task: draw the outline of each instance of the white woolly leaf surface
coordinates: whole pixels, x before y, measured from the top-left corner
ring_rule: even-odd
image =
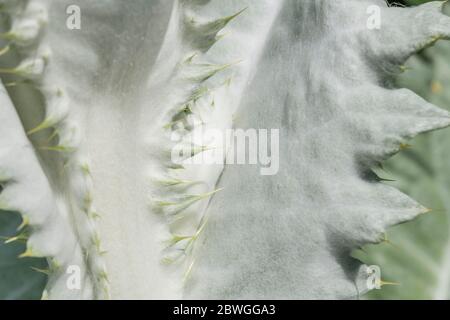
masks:
[[[355,298],[365,289],[366,269],[348,256],[352,248],[379,241],[386,227],[413,218],[425,209],[397,190],[380,183],[370,169],[396,152],[403,142],[417,134],[449,125],[449,114],[429,104],[408,90],[395,90],[386,85],[392,73],[413,52],[450,33],[450,20],[441,13],[441,3],[434,2],[416,9],[387,8],[384,1],[331,1],[211,0],[150,1],[22,0],[22,11],[10,13],[13,21],[30,18],[42,23],[42,29],[34,44],[15,37],[13,50],[0,58],[12,68],[20,62],[33,67],[2,77],[5,84],[24,76],[32,79],[33,86],[17,85],[1,92],[1,125],[1,151],[0,166],[6,182],[1,194],[6,209],[19,211],[30,218],[31,236],[28,245],[32,256],[44,255],[59,261],[59,273],[51,270],[46,297],[55,298]],[[258,166],[173,164],[170,158],[174,132],[185,139],[205,128],[224,130],[231,128],[280,129],[279,172],[272,176],[260,176]],[[79,291],[67,290],[63,270],[71,263],[81,266],[84,287]],[[82,9],[82,30],[65,29],[66,7],[73,3]],[[375,3],[382,8],[382,29],[368,30],[366,9]],[[189,127],[185,123],[187,113],[192,115],[200,126]],[[199,146],[205,153],[217,145]],[[21,126],[16,111],[21,117],[25,130]]]

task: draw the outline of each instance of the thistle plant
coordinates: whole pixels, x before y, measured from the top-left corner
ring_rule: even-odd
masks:
[[[449,270],[449,212],[448,199],[449,195],[447,153],[448,129],[417,137],[405,150],[384,164],[384,176],[396,180],[390,183],[433,209],[430,213],[407,224],[396,226],[387,232],[387,241],[381,246],[368,246],[358,253],[358,257],[366,263],[379,265],[383,271],[384,277],[394,280],[399,284],[371,292],[371,297],[387,299],[450,299]],[[450,57],[450,48],[448,42],[441,42],[413,57],[406,63],[406,70],[397,80],[399,86],[407,87],[420,95],[428,101],[448,110],[450,106],[450,98],[448,92],[450,85],[449,73]],[[450,13],[447,7],[446,14]]]
[[[20,258],[45,258],[46,266],[37,268],[48,278],[41,297],[53,299],[151,299],[310,298],[323,299],[357,298],[368,289],[369,269],[351,256],[352,251],[367,244],[383,242],[386,229],[430,210],[386,183],[374,172],[384,161],[406,147],[408,140],[420,133],[449,126],[450,115],[409,90],[394,87],[393,78],[404,69],[403,63],[414,53],[450,36],[450,18],[442,13],[444,2],[437,1],[411,8],[389,7],[383,0],[229,1],[209,0],[95,1],[81,0],[19,0],[1,1],[0,70],[3,84],[0,90],[0,209],[21,214],[19,231],[5,241],[27,241]],[[191,144],[206,129],[225,131],[234,128],[279,129],[279,171],[264,177],[256,165],[173,163],[174,146],[189,142],[186,160],[213,153],[222,146],[216,142]],[[381,19],[380,27],[368,27],[369,12],[376,12]],[[69,26],[78,7],[81,21]]]

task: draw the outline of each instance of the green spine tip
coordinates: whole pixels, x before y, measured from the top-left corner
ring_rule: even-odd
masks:
[[[28,235],[27,235],[24,233],[23,233],[16,236],[7,238],[6,239],[4,242],[6,244],[7,244],[18,241],[22,242],[26,242],[28,239]]]
[[[223,190],[225,188],[221,187],[223,188],[219,188],[207,193],[203,194],[202,197],[203,198],[210,196],[218,192]]]
[[[400,150],[404,150],[412,148],[412,145],[405,143],[400,143],[399,148]]]
[[[17,72],[17,70],[15,69],[0,68],[0,74],[16,74]]]
[[[31,80],[27,79],[21,79],[16,81],[5,83],[6,88],[7,87],[13,87],[21,85],[25,85],[34,86],[33,82]]]
[[[185,215],[179,214],[175,215],[174,215],[169,218],[168,223],[170,225],[175,223],[185,218]]]
[[[186,58],[183,62],[183,63],[188,64],[192,63],[193,59],[199,54],[196,52],[192,54]]]
[[[194,238],[192,237],[194,236],[186,236],[176,235],[172,235],[172,236],[169,240],[165,241],[167,249],[168,248],[173,246],[181,241]]]
[[[93,200],[92,195],[90,192],[87,192],[85,196],[83,202],[84,200],[84,205],[86,210],[87,212],[87,210],[91,205]]]
[[[8,45],[4,47],[5,48],[0,49],[0,57],[6,54],[10,51],[10,46]]]
[[[223,28],[230,22],[238,16],[248,9],[248,7],[246,7],[242,9],[234,14],[231,15],[217,20],[209,23],[208,25],[214,30],[218,30],[217,31]]]
[[[66,153],[71,153],[75,151],[76,150],[74,147],[60,145],[56,146],[42,146],[38,148],[45,151],[50,151]]]
[[[397,181],[393,179],[381,178],[383,177],[378,177],[378,180],[381,181],[391,182],[395,182]]]
[[[54,258],[52,258],[52,260],[51,258],[49,262],[50,266],[50,269],[54,271],[59,270],[61,267],[61,263],[59,262]]]
[[[44,121],[34,128],[28,131],[27,134],[27,135],[31,135],[46,129],[50,128],[54,123],[49,119],[45,119]]]
[[[27,248],[26,251],[19,255],[18,258],[37,257],[36,256],[36,255],[31,248]]]
[[[203,82],[209,79],[218,73],[231,67],[232,66],[241,62],[241,60],[234,62],[225,64],[217,65],[199,65],[199,67],[202,67],[207,69],[207,70],[203,75],[189,78],[190,80],[198,82]]]
[[[156,206],[160,207],[164,207],[169,206],[177,205],[177,203],[173,202],[159,200],[154,202]]]
[[[97,252],[101,252],[102,251],[101,248],[101,242],[99,237],[98,234],[94,234],[92,238],[92,243],[95,247],[97,251]]]
[[[109,283],[109,279],[107,274],[105,270],[103,270],[99,272],[98,276],[100,280],[103,280]]]
[[[168,169],[175,170],[183,170],[186,168],[182,165],[180,164],[176,164],[172,163],[168,165]]]
[[[168,257],[163,257],[161,260],[162,263],[166,265],[172,264],[175,261],[172,258]]]
[[[197,239],[200,234],[201,234],[205,227],[207,223],[209,218],[206,218],[204,222],[201,225],[194,236],[195,239]]]
[[[379,284],[381,287],[386,285],[390,285],[397,286],[401,285],[400,283],[396,282],[388,282],[390,281],[379,280],[379,282],[378,280]]]
[[[191,185],[197,183],[196,181],[187,180],[177,179],[176,178],[170,179],[171,178],[167,179],[157,180],[157,183],[162,185],[165,186],[170,186],[187,185]]]
[[[44,274],[48,276],[51,274],[51,270],[47,269],[42,269],[34,267],[31,267],[32,270],[37,272],[40,273]]]
[[[248,9],[248,7],[245,7],[236,13],[228,17],[228,21],[230,21],[238,16]]]
[[[232,77],[230,77],[226,79],[223,84],[224,86],[228,87],[230,86],[232,81]]]
[[[98,212],[94,211],[90,211],[89,213],[88,211],[88,216],[92,219],[100,219],[101,217],[101,216]]]
[[[408,66],[404,65],[400,65],[399,68],[399,69],[401,72],[405,72],[407,71],[412,69]]]
[[[195,262],[195,260],[191,262],[183,277],[183,282],[187,282],[185,281],[189,280],[190,276],[192,272],[193,267]]]
[[[88,164],[85,163],[81,165],[81,168],[83,172],[86,176],[91,176],[91,174],[90,169]]]
[[[191,157],[193,157],[198,154],[203,152],[215,149],[215,147],[207,146],[193,146],[195,147],[191,149]]]
[[[58,130],[55,128],[53,128],[53,132],[52,133],[48,138],[47,140],[46,138],[46,142],[49,143],[58,135]]]
[[[154,201],[155,206],[160,207],[179,206],[181,210],[185,208],[198,201],[208,197],[222,190],[224,188],[220,188],[206,193],[201,194],[197,194],[187,195],[175,201],[168,201],[160,200]]]
[[[21,224],[18,226],[17,231],[21,231],[22,230],[29,225],[29,220],[28,216],[23,216]]]
[[[202,86],[200,87],[195,89],[192,93],[188,99],[188,103],[190,102],[194,102],[207,93],[209,90],[206,86]]]

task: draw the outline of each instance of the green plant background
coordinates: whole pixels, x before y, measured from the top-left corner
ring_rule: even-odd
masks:
[[[365,297],[372,299],[450,299],[450,239],[449,235],[450,225],[450,149],[450,128],[420,136],[411,142],[411,147],[404,150],[387,162],[378,174],[384,178],[395,179],[394,185],[423,204],[433,209],[431,213],[423,215],[414,221],[392,228],[387,234],[387,240],[382,244],[365,247],[354,252],[355,257],[368,264],[375,264],[381,267],[383,280],[398,283],[397,285],[385,285],[379,290],[374,290]],[[398,77],[397,85],[411,89],[429,101],[443,108],[450,110],[450,44],[441,41],[435,47],[425,50],[414,57],[407,63],[407,71]],[[17,256],[25,250],[25,244],[18,242],[7,244],[0,240],[0,299],[39,299],[46,280],[46,275],[35,271],[31,268],[45,268],[45,259],[18,259]],[[0,236],[7,238],[17,234],[16,229],[21,223],[19,215],[7,212],[0,212]],[[406,5],[415,5],[428,2],[424,0],[411,0],[389,2]]]

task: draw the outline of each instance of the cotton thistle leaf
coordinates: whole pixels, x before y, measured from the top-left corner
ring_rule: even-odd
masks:
[[[44,256],[56,259],[66,266],[70,264],[81,265],[82,256],[79,248],[76,243],[75,236],[69,222],[65,221],[58,208],[58,202],[53,193],[34,153],[24,133],[14,109],[4,88],[0,88],[1,104],[0,120],[7,125],[1,127],[0,162],[1,172],[7,172],[11,183],[4,184],[0,194],[1,202],[6,204],[7,209],[17,211],[23,214],[23,220],[18,229],[22,230],[30,225],[34,231],[28,235],[27,249],[19,257],[39,257]],[[75,295],[66,289],[60,292],[61,296],[68,297],[83,297],[90,286],[87,282],[85,290],[78,292],[81,296]],[[65,279],[59,274],[53,274],[50,280],[54,285],[63,288],[61,284],[65,284]],[[64,248],[73,248],[72,253],[64,252]],[[18,238],[23,238],[19,233]]]
[[[357,257],[367,263],[380,265],[386,279],[394,279],[402,284],[377,290],[371,293],[371,298],[394,299],[446,299],[450,298],[449,274],[449,226],[448,222],[449,210],[448,204],[449,182],[447,173],[449,172],[447,147],[450,133],[444,130],[415,139],[411,147],[404,150],[386,164],[387,169],[397,178],[394,185],[411,196],[432,207],[425,216],[406,224],[397,226],[388,231],[390,240],[394,245],[367,246],[364,253]],[[450,47],[448,43],[442,42],[409,60],[406,65],[408,70],[397,79],[399,85],[407,87],[419,94],[425,99],[445,109],[449,109],[450,97],[448,89],[450,85]],[[450,12],[447,4],[446,15]]]
[[[419,133],[449,125],[448,112],[437,109],[407,90],[392,90],[380,87],[378,80],[389,78],[390,74],[383,66],[389,58],[398,62],[424,43],[419,39],[414,39],[414,33],[409,33],[408,42],[393,40],[400,35],[390,32],[388,28],[373,32],[366,27],[366,8],[372,1],[314,1],[298,3],[286,1],[275,23],[278,27],[271,35],[255,76],[247,88],[234,125],[245,128],[280,128],[280,168],[278,174],[261,179],[257,168],[250,166],[228,166],[222,176],[218,186],[233,186],[216,195],[211,201],[206,213],[211,212],[204,234],[205,241],[200,241],[193,254],[196,260],[186,291],[186,298],[232,298],[236,299],[269,298],[355,298],[367,290],[365,268],[348,256],[351,250],[364,244],[380,242],[387,227],[413,218],[426,209],[393,188],[367,178],[372,166],[388,158],[397,151],[401,143]],[[407,25],[413,16],[423,13],[423,22],[432,25],[431,29],[447,28],[447,18],[432,7],[426,6],[413,9],[381,8],[383,17],[396,14],[399,18],[388,23]],[[320,27],[326,25],[340,25],[339,31]],[[289,50],[279,55],[279,48],[289,44]],[[306,17],[315,16],[314,23]],[[350,47],[341,43],[353,43]],[[337,65],[335,61],[347,61]]]
[[[383,86],[409,54],[448,33],[448,19],[432,4],[416,9],[381,8],[383,16],[391,17],[384,30],[368,30],[366,8],[381,1],[358,0],[274,1],[147,1],[29,0],[25,8],[36,2],[43,5],[49,17],[35,44],[38,56],[25,46],[16,57],[19,65],[1,70],[5,79],[12,75],[32,80],[33,86],[15,86],[1,96],[9,112],[0,115],[3,124],[14,120],[14,126],[2,130],[0,165],[13,181],[3,184],[2,203],[26,216],[31,231],[25,256],[47,256],[62,267],[51,270],[44,298],[284,298],[354,298],[366,290],[367,269],[349,256],[353,248],[381,241],[388,226],[412,219],[426,209],[398,191],[381,183],[370,169],[397,152],[408,139],[419,133],[449,125],[449,115],[406,90],[393,90]],[[280,129],[279,173],[261,178],[257,167],[219,164],[174,163],[171,152],[178,141],[185,142],[208,128],[224,133],[233,128]],[[83,280],[80,291],[68,291],[63,280],[68,265],[79,265]],[[61,27],[67,19],[65,10],[70,3],[84,9],[80,31]],[[193,140],[188,159],[222,148]],[[396,26],[413,25],[418,37],[410,33],[395,33]],[[167,249],[163,241],[172,235],[176,244]],[[64,92],[64,100],[52,94],[54,87]],[[158,177],[170,177],[163,187]],[[23,123],[19,123],[9,96]],[[418,33],[426,25],[430,25],[426,32]],[[22,18],[10,13],[12,20]],[[93,219],[97,211],[102,219]]]

